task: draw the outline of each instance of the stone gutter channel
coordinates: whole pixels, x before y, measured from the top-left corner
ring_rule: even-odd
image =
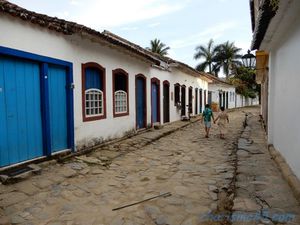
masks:
[[[235,142],[234,141],[234,146],[235,146],[229,154],[229,156],[228,163],[232,165],[233,167],[233,171],[232,176],[227,187],[223,187],[220,191],[219,189],[217,207],[216,211],[212,212],[212,213],[217,216],[215,217],[216,223],[212,223],[213,225],[217,224],[224,225],[232,225],[231,218],[233,214],[234,199],[236,196],[236,181],[238,165],[238,157],[237,153],[238,149],[238,143],[240,139],[240,137],[239,136]],[[243,123],[244,128],[245,128],[247,121],[247,115],[246,113],[245,118],[245,119]],[[241,134],[242,136],[243,131],[243,129]],[[211,225],[210,222],[209,225]]]
[[[253,145],[253,141],[251,138],[251,132],[252,130],[248,123],[249,118],[253,118],[251,113],[245,113],[245,118],[243,122],[243,129],[240,136],[237,140],[235,146],[229,158],[231,164],[234,168],[233,176],[229,184],[227,189],[223,188],[218,194],[218,206],[216,212],[212,212],[216,215],[220,217],[217,219],[221,225],[233,225],[244,224],[256,224],[260,225],[269,224],[278,224],[265,214],[265,210],[271,208],[267,201],[260,196],[253,193],[249,192],[246,188],[239,186],[238,181],[238,177],[241,173],[239,166],[241,164],[240,160],[244,155],[246,151],[248,156],[248,154],[265,154],[257,148],[258,147]],[[244,199],[244,202],[240,203],[240,190],[246,191],[248,196],[249,196],[250,200]],[[248,220],[244,218],[249,215],[253,215],[258,216],[259,219]],[[252,204],[251,200],[255,201],[256,205]],[[246,183],[250,181],[246,180],[245,185]],[[255,178],[253,180],[255,183]]]
[[[260,225],[299,224],[299,205],[290,187],[284,179],[280,170],[269,153],[264,131],[257,115],[250,113],[246,113],[244,123],[244,128],[237,142],[236,149],[232,151],[232,155],[231,162],[235,169],[228,189],[223,189],[219,194],[219,198],[217,214],[223,216],[219,224],[226,225],[238,225],[243,224]]]
[[[252,166],[257,166],[252,164],[252,161],[248,158],[256,158],[255,155],[268,154],[268,152],[263,152],[262,146],[256,143],[255,137],[253,137],[252,133],[255,129],[255,133],[259,133],[252,121],[256,119],[252,113],[246,113],[244,123],[244,129],[238,141],[236,153],[236,175],[234,181],[235,195],[233,199],[231,213],[231,218],[229,224],[234,225],[241,224],[241,222],[246,223],[262,225],[265,224],[277,224],[269,216],[263,212],[271,207],[265,199],[257,193],[258,193],[257,185],[266,184],[266,183],[259,181],[259,175],[254,171],[248,173]],[[264,133],[260,133],[264,138]],[[250,218],[251,215],[254,218]]]

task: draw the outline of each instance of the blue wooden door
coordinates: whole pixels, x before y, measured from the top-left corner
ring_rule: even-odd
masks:
[[[137,129],[144,128],[146,127],[146,96],[145,87],[146,89],[145,83],[145,79],[141,77],[137,77],[136,80],[136,123]]]
[[[5,166],[31,159],[38,157],[43,155],[42,126],[41,110],[40,83],[40,71],[38,63],[0,55],[0,167]]]
[[[159,122],[158,117],[158,106],[159,108],[158,103],[159,105],[158,98],[158,85],[156,83],[152,83],[151,88],[151,96],[152,102],[151,106],[152,110],[152,122],[154,123]]]
[[[68,136],[67,125],[67,98],[66,94],[67,76],[65,67],[61,67],[52,65],[49,65],[48,70],[49,94],[49,112],[50,126],[51,148],[51,152],[55,152],[67,149],[68,147],[68,139],[67,134]]]

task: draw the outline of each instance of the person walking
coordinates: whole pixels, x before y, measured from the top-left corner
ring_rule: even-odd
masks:
[[[207,104],[206,103],[205,108],[202,114],[201,122],[202,124],[204,119],[205,130],[206,134],[205,137],[208,138],[209,136],[209,134],[211,126],[211,118],[212,118],[214,122],[214,116],[209,104]]]
[[[226,122],[229,123],[229,119],[228,115],[225,111],[225,108],[223,107],[221,107],[221,113],[220,111],[217,117],[214,121],[215,124],[217,120],[219,122],[217,123],[219,128],[220,133],[220,137],[221,139],[225,139],[226,127]]]

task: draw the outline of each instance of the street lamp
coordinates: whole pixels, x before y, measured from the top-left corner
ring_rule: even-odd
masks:
[[[252,69],[255,69],[256,63],[256,57],[252,54],[251,53],[249,49],[248,52],[248,53],[242,56],[242,60],[243,64],[246,68]]]

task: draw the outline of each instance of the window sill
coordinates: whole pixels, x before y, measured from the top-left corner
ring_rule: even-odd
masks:
[[[106,115],[102,115],[100,116],[86,117],[84,115],[83,120],[83,122],[96,121],[97,120],[106,119]]]
[[[128,116],[129,114],[129,112],[125,112],[127,113],[116,113],[118,114],[114,113],[113,116],[114,118],[119,117]]]

